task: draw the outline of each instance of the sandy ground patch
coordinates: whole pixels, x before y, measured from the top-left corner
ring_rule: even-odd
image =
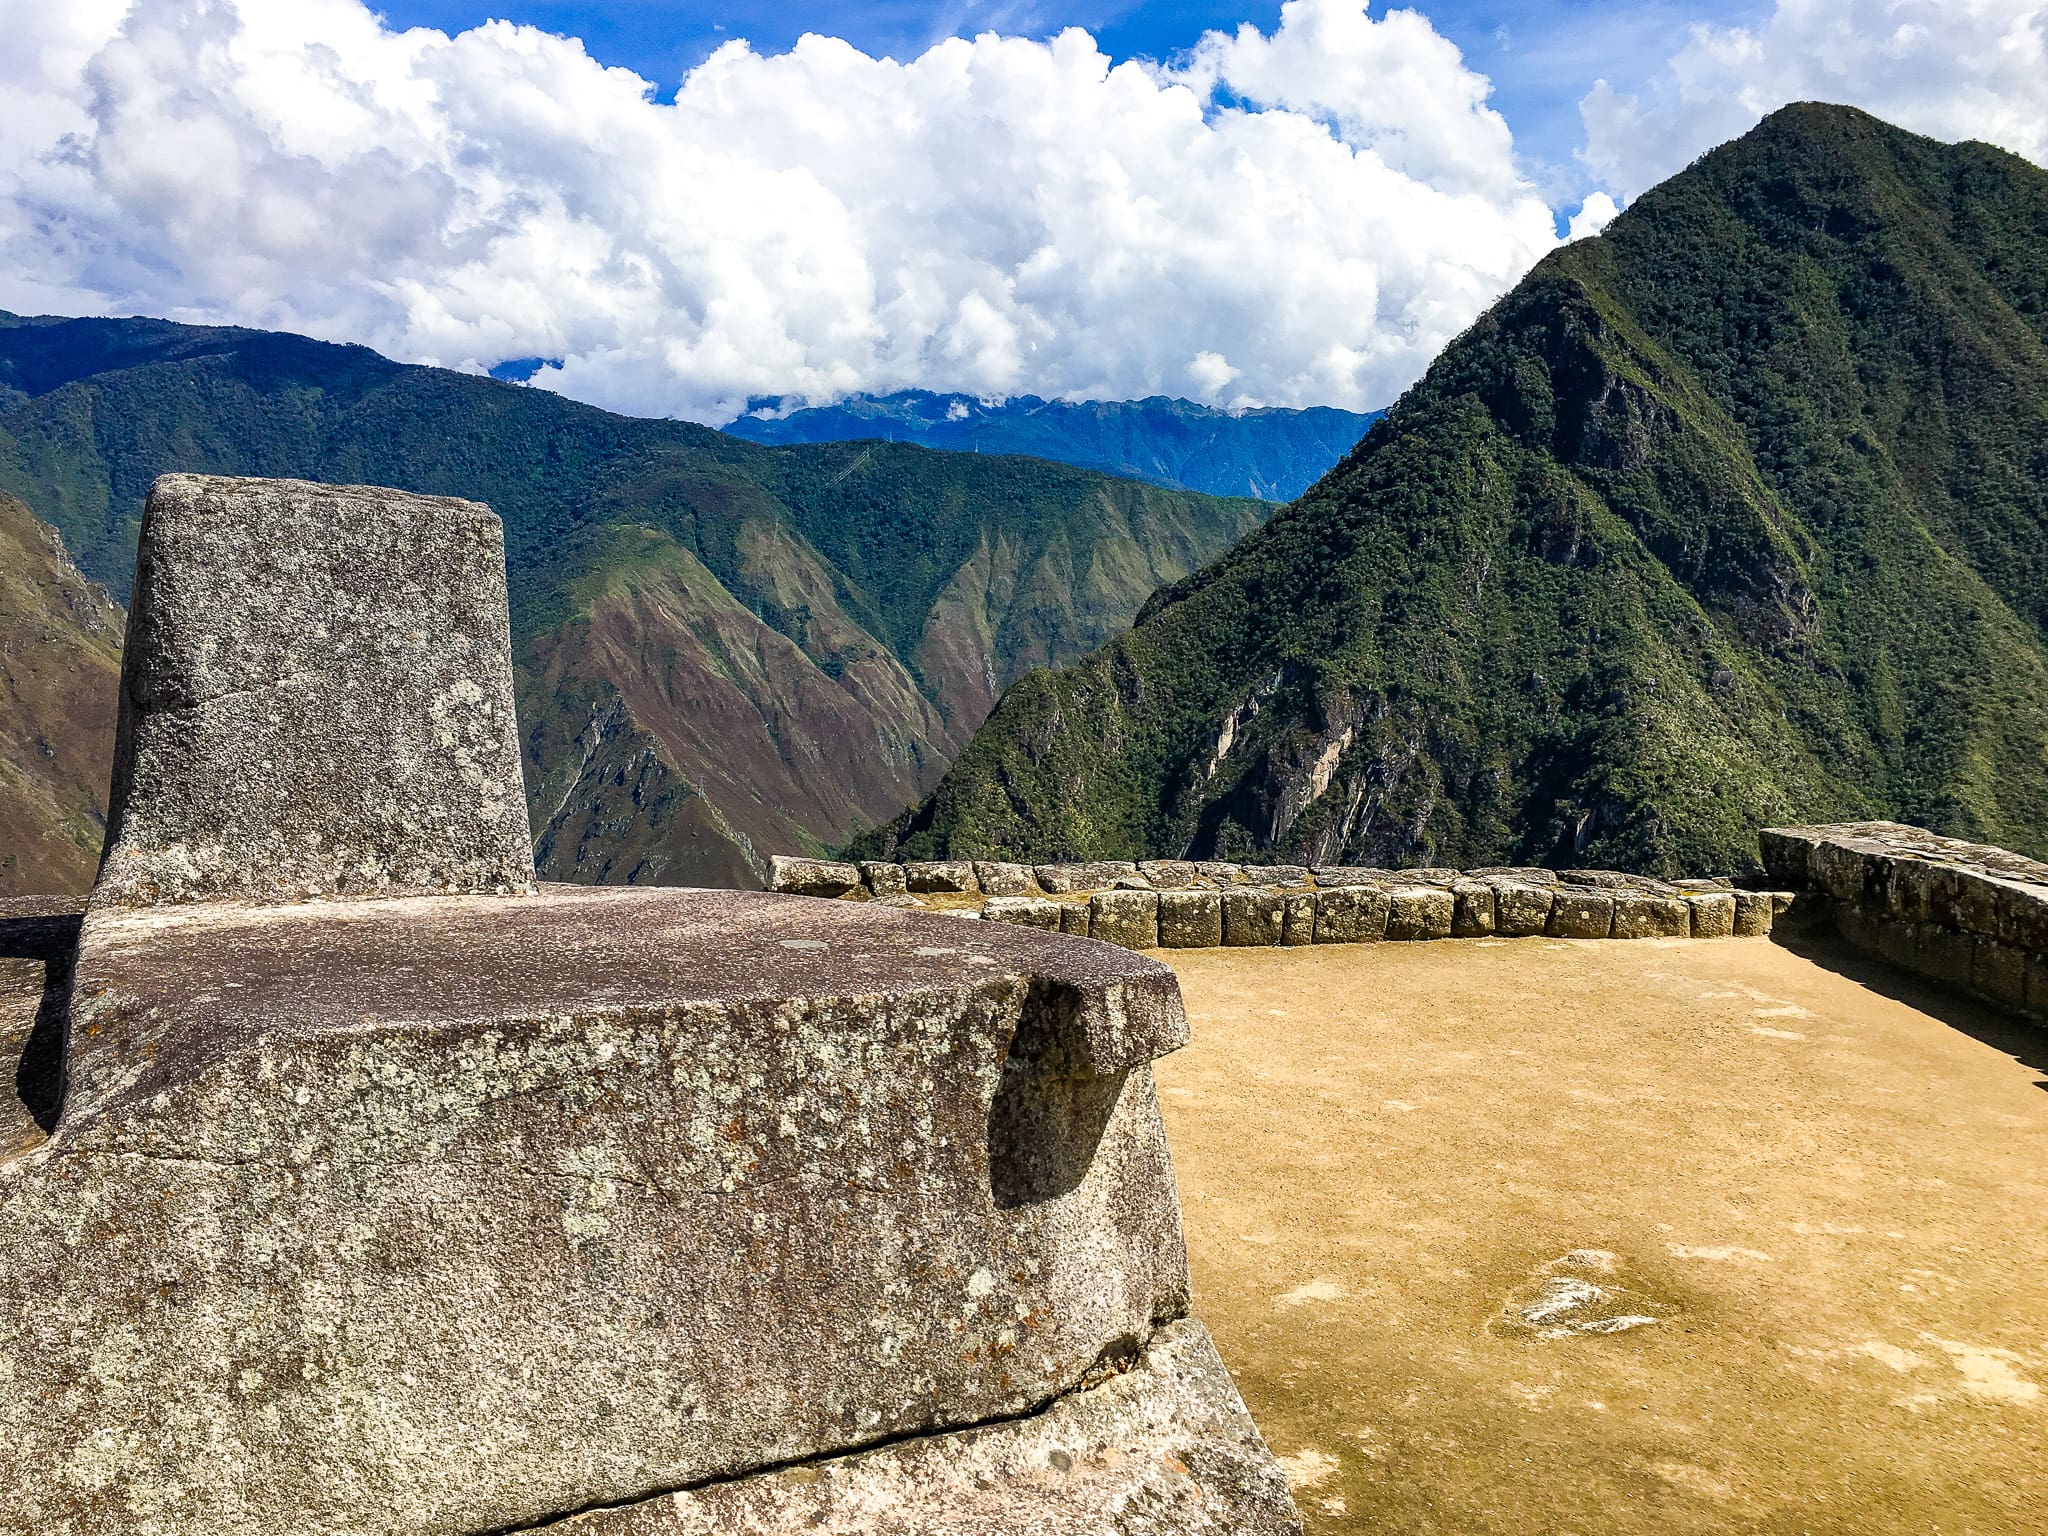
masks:
[[[1564,942],[1533,940],[1162,953],[1182,977],[1195,1042],[1157,1069],[1185,1207],[1198,1307],[1290,1476],[1312,1533],[2037,1533],[2048,1523],[2048,1035],[1833,954],[1816,961],[1763,941]]]

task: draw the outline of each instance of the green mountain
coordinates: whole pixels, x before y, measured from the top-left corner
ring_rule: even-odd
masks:
[[[0,493],[0,723],[0,897],[81,892],[89,887],[100,856],[113,746],[124,615],[104,590],[86,581],[70,560],[58,535],[15,498]]]
[[[751,884],[770,853],[819,850],[891,816],[929,789],[1013,678],[1086,655],[1124,627],[1150,592],[1216,556],[1271,512],[1267,504],[1171,491],[1057,464],[876,443],[767,448],[688,423],[626,419],[516,384],[391,362],[369,351],[278,334],[147,321],[0,318],[0,483],[56,525],[87,574],[124,593],[130,581],[142,498],[155,475],[170,470],[302,477],[465,496],[489,502],[505,521],[530,792],[543,872],[573,879]]]
[[[1051,401],[1028,395],[992,403],[967,395],[908,390],[885,395],[855,395],[830,406],[788,410],[773,401],[727,425],[725,431],[764,444],[876,439],[911,442],[947,450],[1032,455],[1177,488],[1286,501],[1301,494],[1357,443],[1381,412],[1361,413],[1322,407],[1299,410],[1264,408],[1233,412],[1166,397],[1110,402]]]
[[[2048,172],[1991,147],[1932,143],[1842,107],[1792,106],[1642,198],[1603,235],[1558,250],[1455,344],[1331,475],[1223,558],[1151,599],[1133,629],[1077,667],[1022,678],[931,797],[883,839],[913,854],[1003,852],[1048,857],[1173,853],[1414,864],[1584,861],[1661,873],[1752,865],[1757,826],[1787,820],[1887,816],[2048,854]]]

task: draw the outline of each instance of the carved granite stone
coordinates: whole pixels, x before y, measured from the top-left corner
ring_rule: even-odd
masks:
[[[887,1446],[845,1488],[910,1490],[930,1532],[1003,1530],[1014,1506],[953,1467],[1005,1468],[1000,1444],[1058,1446],[1069,1459],[1180,1456],[1191,1482],[1133,1472],[1074,1479],[1076,1521],[1147,1533],[1146,1510],[1199,1507],[1215,1529],[1295,1531],[1284,1487],[1186,1313],[1189,1287],[1175,1189],[1148,1064],[1188,1038],[1177,983],[1150,959],[1021,927],[859,903],[757,893],[552,887],[531,894],[389,895],[427,869],[459,886],[501,831],[497,806],[523,803],[516,756],[456,797],[415,765],[466,763],[423,698],[473,696],[448,657],[324,780],[307,764],[292,775],[352,826],[354,785],[383,784],[391,799],[376,827],[434,824],[429,850],[363,880],[376,898],[283,901],[314,868],[292,843],[304,811],[264,792],[171,884],[158,857],[194,826],[250,749],[205,714],[159,707],[228,672],[297,685],[256,620],[273,586],[296,602],[311,568],[335,583],[364,528],[390,561],[386,596],[353,592],[349,632],[389,639],[446,563],[463,588],[482,509],[351,490],[335,517],[284,519],[294,548],[241,547],[241,582],[180,571],[209,547],[164,537],[152,547],[151,591],[215,590],[236,648],[209,644],[186,601],[138,603],[130,649],[148,682],[126,700],[138,731],[117,784],[137,860],[101,883],[78,931],[59,1076],[37,1130],[0,1152],[0,1536],[483,1536],[718,1484],[737,1509],[773,1510],[795,1467]],[[204,484],[206,516],[325,506],[318,488]],[[495,647],[467,651],[476,692],[507,668],[500,597]],[[411,529],[414,567],[374,540]]]
[[[1299,1530],[1287,1489],[1199,1322],[1168,1324],[1143,1353],[1037,1416],[957,1436],[905,1442],[841,1459],[725,1483],[543,1527],[543,1536],[781,1536],[798,1531],[830,1536],[1289,1536]]]
[[[156,482],[145,506],[122,678],[122,705],[101,899],[128,902],[525,889],[535,879],[514,719],[502,530],[494,514],[475,503],[354,487],[167,474]]]

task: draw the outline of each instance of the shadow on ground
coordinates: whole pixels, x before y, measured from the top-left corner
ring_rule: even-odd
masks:
[[[2007,1055],[2042,1076],[2034,1086],[2048,1092],[2048,1029],[1997,1005],[1961,995],[1940,984],[1899,969],[1885,961],[1858,950],[1833,934],[1778,936],[1778,944],[1804,960],[1883,997],[1943,1023]]]

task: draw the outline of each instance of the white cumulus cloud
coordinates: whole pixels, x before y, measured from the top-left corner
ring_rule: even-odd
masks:
[[[1685,45],[1651,81],[1624,90],[1603,79],[1580,105],[1588,139],[1583,158],[1608,188],[1627,198],[1635,195],[1788,102],[1817,100],[1855,105],[1906,128],[1945,140],[1980,139],[2048,164],[2048,0],[1779,0],[1769,18],[1752,27],[1695,25]]]
[[[691,73],[669,105],[632,72],[601,67],[574,40],[498,22],[459,35],[391,29],[357,0],[0,0],[0,307],[157,314],[293,329],[455,367],[535,355],[563,360],[535,382],[615,409],[723,420],[760,393],[827,397],[902,387],[1088,397],[1187,394],[1239,403],[1382,405],[1557,240],[1552,212],[1517,168],[1511,134],[1454,48],[1412,11],[1373,16],[1359,0],[1289,0],[1275,30],[1208,34],[1173,66],[1113,61],[1080,29],[1043,41],[997,35],[947,41],[901,63],[816,35],[775,56],[730,42]]]

